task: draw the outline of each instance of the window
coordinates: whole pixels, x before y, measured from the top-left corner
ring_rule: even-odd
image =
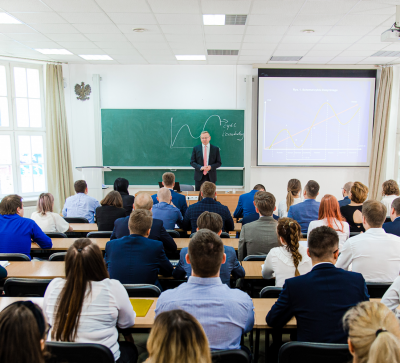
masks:
[[[16,193],[26,198],[35,196],[47,190],[47,186],[45,162],[45,142],[46,136],[45,132],[44,111],[43,70],[42,66],[12,63],[0,63],[0,198],[9,194]]]

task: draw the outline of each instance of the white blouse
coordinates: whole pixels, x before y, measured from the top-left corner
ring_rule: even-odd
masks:
[[[287,217],[288,212],[286,202],[286,198],[278,203],[278,214],[279,218],[282,218]],[[292,206],[293,205],[295,205],[303,201],[302,200],[301,198],[294,198]]]
[[[295,268],[291,252],[287,251],[285,245],[280,247],[276,247],[270,250],[262,267],[262,275],[264,279],[272,279],[274,271],[275,273],[275,279],[276,277],[275,286],[283,287],[286,279],[290,278],[295,277]],[[308,273],[312,268],[312,263],[311,259],[307,254],[307,248],[299,244],[299,253],[302,255],[302,259],[298,265],[298,269],[301,275]]]
[[[75,342],[101,344],[108,347],[114,355],[115,361],[119,360],[120,354],[118,339],[118,333],[116,325],[123,329],[131,327],[134,324],[136,315],[131,304],[126,290],[119,281],[107,278],[101,281],[91,281],[91,294],[86,294],[83,304]],[[48,285],[44,298],[43,305],[43,309],[50,325],[54,327],[55,311],[55,305],[65,283],[65,279],[56,278]],[[50,342],[52,330],[49,331],[48,339]]]
[[[350,228],[348,223],[344,221],[342,221],[343,225],[343,228],[342,227],[339,221],[335,219],[333,225],[334,228],[338,235],[339,239],[339,250],[341,249],[344,243],[350,236]],[[328,226],[328,223],[326,218],[322,220],[311,221],[309,225],[307,236],[309,235],[312,230],[318,227],[323,226]],[[341,229],[343,229],[342,233]]]
[[[47,212],[44,216],[37,212],[32,212],[31,219],[35,221],[38,226],[40,227],[43,232],[60,232],[65,233],[69,228],[69,223],[65,221],[65,219],[58,214],[51,212]]]
[[[387,195],[389,196],[384,196],[381,201],[381,203],[385,205],[387,209],[387,217],[390,217],[391,205],[394,199],[399,198],[399,196],[395,195]]]
[[[395,313],[395,314],[399,320],[400,316],[400,311],[396,309],[400,304],[400,276],[399,275],[394,281],[390,287],[383,296],[381,302],[382,303]]]

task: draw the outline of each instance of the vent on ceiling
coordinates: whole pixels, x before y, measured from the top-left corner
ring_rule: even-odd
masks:
[[[247,19],[247,15],[225,15],[225,25],[245,25]]]
[[[373,57],[400,57],[400,51],[379,51],[371,55]]]
[[[301,57],[303,56],[272,56],[270,59],[270,61],[277,61],[281,62],[290,61],[298,61],[303,58]]]
[[[238,55],[239,51],[240,50],[226,50],[212,49],[208,49],[207,51],[208,55],[221,55],[225,56],[225,55],[229,56],[230,55]]]

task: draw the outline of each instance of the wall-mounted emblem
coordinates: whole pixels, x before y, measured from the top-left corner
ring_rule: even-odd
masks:
[[[89,84],[85,85],[84,81],[83,83],[82,81],[80,85],[78,84],[75,85],[75,91],[76,95],[78,95],[77,99],[80,100],[84,101],[89,99],[88,95],[89,96],[91,92],[91,88]]]

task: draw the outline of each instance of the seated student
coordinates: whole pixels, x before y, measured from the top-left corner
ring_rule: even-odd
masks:
[[[125,342],[118,342],[118,335],[117,326],[122,329],[130,328],[135,322],[135,314],[126,291],[120,282],[110,279],[99,247],[86,238],[82,238],[75,241],[68,250],[65,259],[65,279],[56,278],[51,281],[46,290],[43,302],[43,309],[50,325],[49,340],[54,341],[101,344],[109,348],[112,352],[117,363],[136,362],[137,356],[137,350],[134,344],[129,342],[134,340],[131,335],[125,335]]]
[[[278,207],[278,214],[279,218],[282,218],[287,217],[288,211],[291,206],[299,203],[302,202],[301,195],[301,189],[302,189],[300,180],[296,179],[290,179],[288,183],[287,190],[287,195],[285,199],[279,202]]]
[[[162,179],[162,183],[164,187],[170,189],[172,198],[172,202],[181,212],[182,216],[184,216],[188,207],[187,208],[187,203],[185,195],[180,194],[177,192],[173,190],[175,183],[175,175],[171,172],[167,172],[163,174]],[[157,198],[157,194],[153,194],[152,197],[153,201],[153,205],[157,204],[158,202]]]
[[[99,202],[95,198],[88,196],[88,188],[86,182],[83,180],[79,180],[74,183],[74,187],[76,195],[69,197],[66,199],[62,213],[64,217],[79,217],[86,218],[90,223],[94,223],[94,216],[96,208],[100,206]]]
[[[307,254],[307,248],[299,244],[299,242],[301,235],[301,226],[295,221],[288,218],[282,218],[278,220],[277,230],[278,236],[280,240],[281,246],[279,247],[272,248],[268,254],[262,267],[262,275],[264,279],[271,279],[275,272],[275,286],[283,287],[286,279],[297,276],[303,275],[311,271],[312,267],[311,259]]]
[[[339,205],[337,199],[332,195],[326,194],[321,200],[319,209],[318,220],[310,222],[307,235],[309,235],[312,230],[317,227],[324,225],[334,229],[337,233],[339,238],[339,249],[340,251],[345,241],[349,238],[350,234],[350,229],[348,224],[345,220],[341,215]]]
[[[358,273],[345,271],[335,267],[339,252],[339,239],[337,233],[329,227],[321,226],[312,230],[308,239],[308,255],[312,258],[313,269],[307,274],[287,279],[279,297],[266,317],[267,324],[272,328],[281,329],[294,316],[297,321],[297,340],[307,342],[334,343],[347,343],[347,337],[340,323],[343,316],[346,311],[360,302],[369,300],[366,284],[362,275]]]
[[[0,314],[0,361],[3,363],[45,363],[50,356],[45,347],[45,342],[47,338],[47,334],[49,327],[43,314],[42,309],[31,301],[18,301],[9,305],[2,310]]]
[[[6,269],[2,266],[0,266],[0,279],[3,279],[8,276],[6,275],[8,274]]]
[[[200,190],[203,197],[201,201],[191,205],[187,210],[183,219],[182,228],[186,230],[191,230],[191,234],[195,232],[197,228],[197,220],[200,215],[205,211],[213,212],[219,214],[223,221],[223,229],[225,232],[234,231],[234,224],[229,208],[214,200],[217,194],[216,191],[216,185],[211,182],[204,182],[201,186]]]
[[[239,196],[238,204],[233,215],[234,218],[240,218],[248,216],[248,215],[256,213],[254,205],[254,196],[257,191],[265,191],[265,187],[260,184],[258,184],[254,186],[253,190],[248,193],[243,194]]]
[[[212,363],[211,354],[207,338],[203,329],[199,322],[190,314],[182,310],[178,309],[161,313],[156,317],[147,342],[147,350],[149,354],[149,358],[144,362],[149,363]]]
[[[245,277],[245,271],[237,259],[235,250],[233,247],[224,245],[224,252],[226,256],[226,262],[221,265],[220,274],[221,281],[229,286],[230,286],[230,281],[231,273],[234,279]],[[210,212],[203,212],[199,217],[197,221],[197,230],[202,229],[208,229],[216,233],[220,236],[222,232],[222,226],[223,224],[222,219],[218,214]],[[188,247],[181,249],[179,262],[171,275],[176,279],[183,279],[187,276],[191,276],[192,268],[191,270],[191,265],[186,262],[186,256],[188,252]]]
[[[400,276],[398,276],[394,281],[388,290],[386,291],[381,300],[381,302],[385,305],[396,314],[397,317],[400,318],[400,311],[396,309],[398,308],[400,304]]]
[[[370,363],[383,363],[387,362],[396,363],[400,363],[400,330],[399,323],[394,314],[382,303],[370,301],[361,303],[354,307],[348,310],[343,318],[343,324],[345,329],[348,333],[348,343],[350,352],[353,356],[353,363],[367,362]]]
[[[163,221],[153,218],[153,222],[151,228],[149,239],[161,241],[163,244],[166,252],[174,252],[178,249],[174,240],[167,232],[163,225]],[[115,239],[119,239],[125,236],[130,236],[129,225],[129,216],[123,218],[117,219],[114,223],[114,227],[113,232],[110,238],[111,240]],[[138,210],[142,209],[151,211],[153,206],[152,200],[151,196],[147,193],[140,193],[136,196],[133,208],[134,210]]]
[[[143,283],[156,285],[161,288],[158,279],[158,274],[160,273],[165,276],[172,276],[173,267],[166,256],[162,242],[148,239],[153,220],[151,211],[141,209],[133,211],[130,216],[129,225],[130,235],[107,242],[105,250],[105,260],[111,278],[118,280],[124,284],[138,284]]]
[[[180,211],[172,202],[172,198],[171,193],[169,189],[164,187],[159,190],[157,194],[157,199],[159,203],[155,204],[152,209],[153,214],[153,218],[155,218],[163,221],[163,224],[166,229],[174,230],[176,224],[181,225],[182,219],[183,219],[182,215]]]
[[[258,191],[254,197],[255,199],[254,204],[257,212],[259,213],[260,217],[257,221],[247,224],[242,227],[239,240],[238,255],[239,261],[242,261],[248,255],[267,255],[272,248],[280,246],[276,230],[277,226],[277,223],[272,216],[274,210],[276,209],[275,204],[275,198],[271,193],[263,191]]]
[[[65,219],[61,217],[58,213],[53,213],[54,201],[54,196],[50,193],[42,193],[39,197],[37,203],[37,212],[32,213],[31,217],[41,229],[45,233],[57,232],[61,232],[61,233],[73,231],[73,229]]]
[[[163,292],[158,299],[156,309],[156,316],[163,312],[178,309],[182,309],[193,315],[201,324],[207,336],[211,350],[240,349],[240,341],[242,334],[252,330],[254,323],[254,308],[251,298],[245,293],[237,289],[230,289],[227,285],[223,284],[219,276],[221,264],[226,261],[222,240],[216,233],[206,229],[200,229],[190,241],[186,261],[192,265],[192,273],[187,282],[180,285],[176,288]]]
[[[349,182],[345,183],[342,189],[342,195],[344,198],[343,200],[339,200],[338,202],[340,207],[347,205],[351,203],[351,201],[349,197],[351,188],[353,184],[353,182]]]
[[[390,213],[392,202],[397,198],[399,198],[400,192],[399,187],[396,181],[394,180],[386,180],[382,185],[382,195],[383,197],[381,201],[386,207],[387,209],[387,217],[390,217]]]
[[[386,208],[382,203],[372,200],[367,200],[363,206],[362,217],[365,233],[349,238],[344,244],[337,262],[336,267],[347,270],[352,263],[352,271],[361,273],[367,282],[392,282],[399,275],[400,267],[400,237],[386,233],[382,226],[386,216]]]
[[[365,185],[360,182],[355,182],[352,186],[350,192],[350,197],[351,203],[347,205],[340,207],[341,215],[345,218],[348,223],[350,228],[350,232],[365,232],[362,221],[362,210],[364,201],[367,199],[368,193],[368,189]]]
[[[48,249],[52,248],[52,243],[51,238],[46,235],[33,220],[27,218],[23,218],[24,214],[23,204],[20,196],[14,194],[4,197],[0,203],[0,253],[19,253],[24,254],[30,257],[30,254],[32,241],[38,244],[43,249]]]
[[[315,200],[319,193],[320,186],[317,182],[313,180],[309,180],[305,186],[304,191],[304,201],[295,205],[290,206],[287,217],[296,220],[300,224],[302,233],[305,234],[307,233],[310,222],[318,219],[319,205],[321,204]]]
[[[126,217],[126,211],[123,207],[123,201],[121,196],[119,192],[115,191],[111,191],[105,196],[100,203],[102,205],[96,208],[96,222],[98,226],[98,231],[112,231],[114,227],[114,223],[117,219]]]
[[[114,183],[114,191],[118,191],[121,196],[123,203],[123,207],[126,211],[126,215],[129,216],[132,211],[133,205],[135,198],[134,196],[130,195],[128,190],[129,186],[129,182],[127,179],[123,178],[117,178]]]
[[[393,234],[400,237],[400,198],[395,198],[397,199],[394,199],[391,205],[390,212],[390,217],[392,222],[390,222],[384,223],[382,227],[385,231],[387,233]]]

